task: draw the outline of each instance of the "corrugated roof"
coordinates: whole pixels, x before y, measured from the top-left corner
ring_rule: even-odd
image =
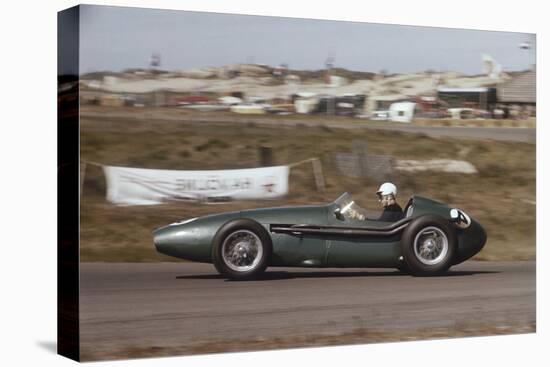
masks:
[[[516,77],[504,83],[497,88],[498,98],[499,102],[513,102],[536,103],[536,71],[533,70]]]

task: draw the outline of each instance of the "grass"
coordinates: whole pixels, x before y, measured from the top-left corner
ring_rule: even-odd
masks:
[[[273,148],[275,164],[286,164],[313,157],[321,158],[326,184],[326,192],[316,192],[311,165],[291,169],[289,195],[283,200],[234,202],[214,205],[191,203],[172,203],[155,206],[116,207],[105,201],[105,181],[101,167],[87,165],[81,204],[81,261],[166,261],[177,260],[159,255],[153,248],[151,230],[179,219],[244,208],[329,202],[345,191],[350,192],[363,207],[377,208],[375,192],[380,182],[369,178],[355,178],[342,176],[333,165],[332,153],[352,150],[353,141],[365,141],[371,154],[391,154],[398,159],[427,159],[442,158],[467,160],[477,167],[479,174],[469,175],[429,172],[396,174],[395,180],[400,191],[398,199],[402,206],[413,193],[433,198],[463,209],[477,219],[486,227],[489,239],[485,249],[475,257],[481,260],[526,260],[535,258],[535,225],[536,221],[535,190],[536,148],[534,144],[477,140],[433,138],[424,135],[365,129],[342,129],[323,127],[311,127],[307,123],[317,117],[300,117],[298,126],[246,123],[219,123],[200,121],[203,114],[188,115],[185,121],[178,121],[179,110],[169,117],[163,109],[145,109],[142,114],[110,109],[96,110],[93,118],[81,117],[81,159],[111,165],[164,169],[225,169],[257,167],[259,161],[258,148],[266,144]]]
[[[536,118],[529,118],[527,119],[518,120],[506,119],[467,119],[461,120],[439,119],[415,119],[413,124],[427,126],[455,126],[478,127],[505,127],[536,128]]]
[[[88,361],[108,359],[120,359],[199,354],[237,352],[312,347],[321,347],[341,345],[429,340],[482,336],[493,336],[515,334],[524,334],[536,332],[536,325],[527,323],[523,324],[497,325],[499,326],[465,322],[453,327],[433,328],[426,328],[412,331],[408,330],[385,331],[373,329],[359,328],[340,334],[326,334],[304,336],[288,335],[284,337],[266,338],[253,338],[230,340],[217,339],[213,337],[207,341],[202,340],[195,343],[180,345],[171,345],[166,343],[145,347],[128,347],[106,351],[98,351],[92,348],[83,347],[81,356],[83,361]]]

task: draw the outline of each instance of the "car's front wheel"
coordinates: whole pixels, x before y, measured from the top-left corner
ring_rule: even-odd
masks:
[[[457,243],[456,234],[445,219],[434,215],[426,215],[417,218],[410,223],[405,230],[402,237],[401,242],[403,256],[407,267],[413,275],[420,276],[438,275],[448,270],[452,264],[455,256]]]
[[[241,280],[253,278],[264,271],[268,265],[272,252],[272,245],[270,236],[261,224],[250,219],[242,218],[227,222],[218,231],[214,237],[212,245],[212,259],[215,266],[218,271],[232,279]]]

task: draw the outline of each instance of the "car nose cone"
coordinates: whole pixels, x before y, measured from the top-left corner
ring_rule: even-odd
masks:
[[[153,241],[157,251],[160,253],[171,256],[190,259],[201,258],[205,256],[201,251],[201,247],[199,244],[200,233],[192,225],[182,224],[175,224],[162,227],[153,231]]]
[[[169,243],[170,231],[165,228],[167,227],[163,227],[163,228],[156,229],[153,233],[153,238],[155,246],[158,252],[163,253],[165,253],[166,247],[167,247]]]
[[[165,228],[159,228],[154,231],[153,234],[154,243],[157,248],[161,245],[166,244],[169,233],[168,232]]]
[[[190,232],[181,226],[166,226],[161,228],[157,229],[153,232],[153,238],[155,246],[158,252],[169,255],[171,255],[175,252],[177,252],[178,245],[184,245],[191,243]]]

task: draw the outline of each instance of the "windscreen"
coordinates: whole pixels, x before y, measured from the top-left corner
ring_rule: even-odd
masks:
[[[348,220],[367,220],[367,211],[363,208],[356,204],[352,197],[347,193],[342,194],[335,202],[344,218]]]

